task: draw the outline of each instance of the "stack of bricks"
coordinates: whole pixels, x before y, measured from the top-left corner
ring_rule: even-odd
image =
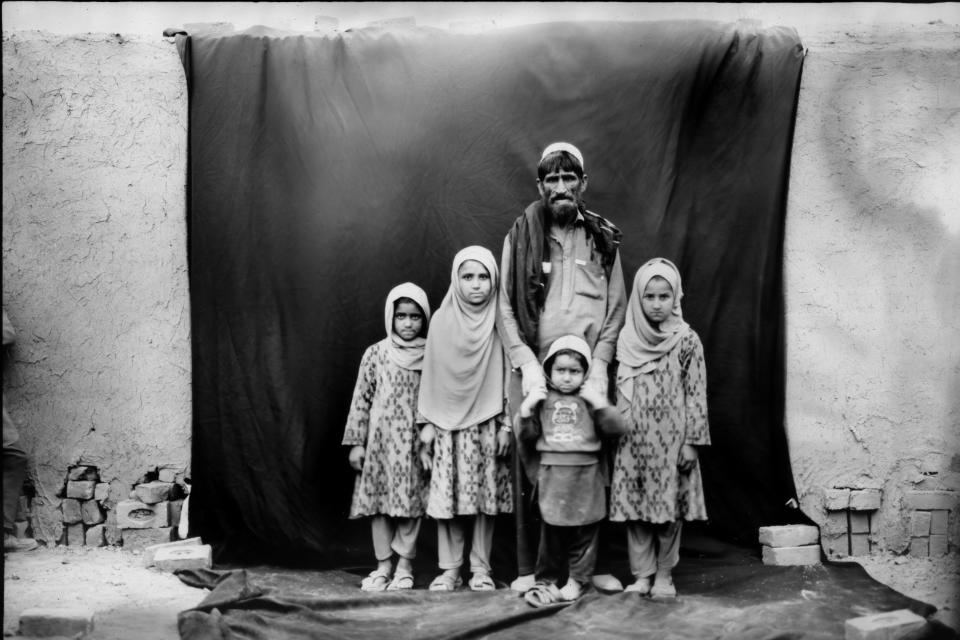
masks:
[[[188,492],[188,486],[177,482],[177,475],[174,470],[160,469],[155,480],[138,483],[130,493],[128,500],[118,502],[116,506],[116,525],[119,529],[124,549],[133,550],[142,550],[149,546],[169,542],[175,538],[175,534],[179,521],[184,497]]]
[[[946,555],[949,550],[948,534],[950,513],[957,505],[958,495],[951,491],[908,491],[904,499],[904,505],[909,511],[910,534],[909,555],[923,557],[929,556],[936,557]]]
[[[99,473],[96,467],[88,466],[75,466],[68,471],[65,489],[65,497],[61,504],[62,519],[64,524],[64,543],[70,546],[103,546],[105,541],[106,517],[104,503],[108,501],[110,488],[110,484],[100,482]]]
[[[880,508],[882,496],[880,489],[862,488],[837,487],[826,490],[824,505],[827,511],[827,519],[823,526],[823,549],[829,559],[839,559],[852,556],[862,556],[869,555],[871,548],[871,533],[874,526],[873,520],[874,512]]]
[[[61,509],[64,526],[64,543],[71,546],[87,546],[120,545],[129,550],[139,550],[149,545],[170,541],[179,521],[184,496],[189,493],[189,484],[173,469],[163,469],[146,474],[125,499],[128,490],[118,479],[110,483],[101,482],[97,468],[92,466],[75,466],[68,471],[64,498]]]
[[[759,532],[759,540],[762,545],[762,559],[764,564],[777,566],[810,565],[820,564],[819,529],[815,526],[807,525],[761,526]]]

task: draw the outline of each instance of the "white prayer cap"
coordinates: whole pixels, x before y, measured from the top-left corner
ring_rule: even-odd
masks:
[[[561,151],[565,151],[569,153],[578,160],[582,170],[584,167],[584,163],[583,156],[579,149],[570,143],[564,142],[556,142],[547,146],[544,150],[541,156],[541,161],[547,156],[552,153]]]

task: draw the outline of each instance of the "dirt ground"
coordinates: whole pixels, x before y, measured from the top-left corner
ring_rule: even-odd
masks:
[[[142,555],[115,548],[89,548],[57,547],[24,553],[6,554],[4,561],[3,628],[5,637],[16,637],[20,612],[32,607],[82,606],[95,611],[95,631],[91,637],[97,640],[176,640],[178,636],[176,621],[179,612],[197,605],[208,592],[186,586],[175,576],[142,567]],[[871,576],[908,596],[935,605],[938,609],[935,618],[960,631],[960,554],[954,552],[951,556],[937,559],[919,559],[900,556],[877,556],[858,560]]]

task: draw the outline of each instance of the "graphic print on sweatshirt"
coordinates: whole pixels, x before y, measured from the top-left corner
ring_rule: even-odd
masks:
[[[568,443],[585,441],[583,433],[577,429],[579,406],[575,401],[565,402],[558,400],[554,404],[551,420],[552,429],[545,433],[545,441],[556,443]]]

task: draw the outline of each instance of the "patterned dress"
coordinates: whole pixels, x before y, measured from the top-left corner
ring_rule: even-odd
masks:
[[[388,356],[388,338],[369,347],[363,355],[342,442],[346,445],[363,445],[366,450],[361,473],[356,476],[350,518],[375,515],[398,517],[419,517],[424,514],[426,499],[426,482],[418,454],[418,430],[415,420],[421,372],[398,367]]]
[[[482,423],[456,431],[449,431],[437,427],[434,445],[433,468],[431,474],[427,514],[436,519],[449,519],[459,515],[511,513],[513,509],[513,497],[510,476],[509,458],[496,458],[497,434],[501,425],[508,424],[505,413]]]
[[[619,407],[627,423],[628,432],[620,438],[615,455],[611,489],[610,521],[640,520],[652,523],[661,523],[681,520],[705,520],[707,516],[699,463],[690,473],[681,473],[676,466],[682,444],[709,445],[705,363],[702,344],[696,333],[690,330],[669,353],[658,360],[656,370],[635,376],[632,402],[627,402],[621,393]]]

